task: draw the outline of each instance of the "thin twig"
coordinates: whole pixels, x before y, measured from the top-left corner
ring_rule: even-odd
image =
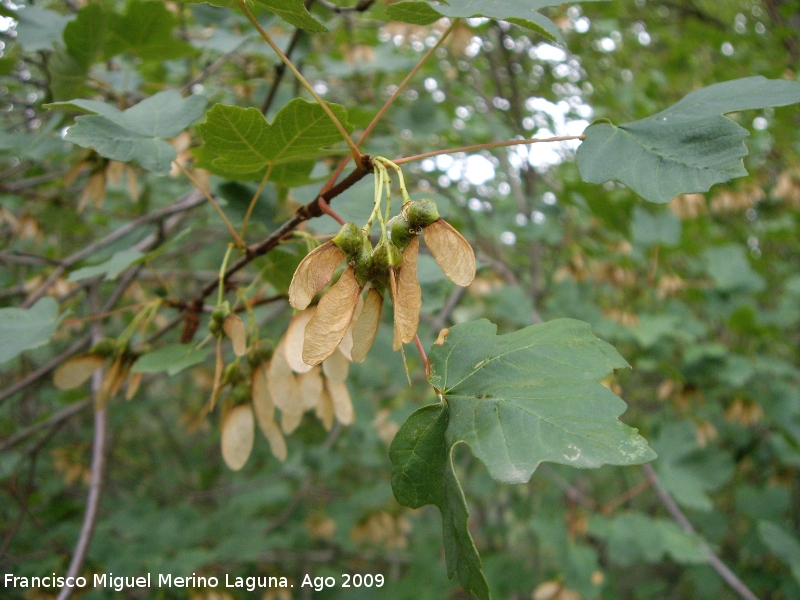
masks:
[[[286,63],[280,62],[275,68],[275,74],[268,93],[260,109],[264,116],[269,111],[276,96],[280,84],[286,72]],[[303,33],[303,29],[296,28],[289,43],[285,54],[287,58],[290,58],[296,47]]]
[[[177,213],[184,212],[201,205],[204,201],[203,197],[199,191],[192,191],[175,203],[129,222],[106,236],[92,243],[61,261],[51,274],[22,304],[21,308],[29,308],[39,299],[46,294],[48,290],[68,268],[90,256],[99,250],[119,240],[140,227]]]
[[[63,409],[55,413],[46,419],[28,427],[1,441],[0,442],[0,452],[3,452],[29,437],[40,430],[52,427],[66,420],[79,413],[92,404],[92,400],[89,398],[74,403]]]
[[[266,184],[273,169],[274,163],[270,162],[264,176],[252,198],[244,217],[241,229],[240,237],[243,241],[245,234],[247,225],[260,195],[263,189]]]
[[[65,361],[88,347],[90,343],[90,336],[86,336],[43,366],[30,374],[0,393],[0,404],[15,394],[39,379],[47,375]],[[163,240],[165,235],[178,226],[183,217],[183,212],[172,210],[171,215],[165,222],[161,230],[152,233],[133,246],[133,248],[142,252],[146,252],[154,248]],[[137,265],[124,273],[121,277],[121,281],[109,296],[101,311],[109,312],[131,284],[141,269],[141,265]],[[203,202],[202,196],[196,198],[198,203],[191,206],[196,206]]]
[[[6,389],[0,392],[0,405],[6,400],[42,377],[46,376],[63,362],[89,347],[91,339],[90,336],[86,336],[52,359],[47,363],[38,369],[32,372]]]
[[[525,144],[544,143],[577,140],[581,140],[585,139],[585,135],[577,135],[573,136],[560,136],[548,138],[534,138],[519,140],[515,140],[472,145],[448,149],[444,149],[393,160],[397,164],[404,164],[443,154],[452,154],[460,152],[466,152]]]
[[[374,128],[402,91],[430,57],[440,46],[454,29],[459,21],[459,19],[454,19],[450,26],[440,37],[436,44],[425,53],[411,71],[398,86],[397,88],[376,114],[358,139],[357,144],[359,146],[364,143],[371,133]],[[348,163],[349,156],[341,161],[337,168],[327,181],[322,189],[324,191],[331,187],[336,181]]]
[[[282,239],[302,222],[323,215],[322,211],[317,198],[296,211],[295,215],[259,243],[249,246],[245,255],[241,257],[228,268],[225,273],[225,279],[237,272],[256,258],[265,254],[278,245]],[[358,167],[350,175],[335,186],[319,196],[323,200],[327,203],[332,199],[347,190],[371,172],[371,161],[369,155],[364,154]],[[193,301],[201,304],[205,298],[216,290],[219,282],[219,276],[203,287]]]
[[[94,438],[93,443],[91,472],[86,510],[78,541],[67,572],[67,581],[78,576],[83,566],[91,541],[97,520],[100,500],[103,485],[106,457],[106,445],[108,421],[107,407],[105,406],[94,412]],[[102,385],[103,375],[102,370],[96,370],[92,378],[92,394],[96,397]],[[100,341],[104,334],[101,322],[94,322],[92,328],[92,338],[94,342]],[[57,596],[57,600],[67,600],[71,597],[74,587],[68,585],[64,585]],[[94,311],[100,310],[97,286],[90,291],[89,299]]]
[[[354,161],[359,164],[361,160],[361,153],[347,131],[328,105],[319,95],[305,78],[264,29],[247,6],[245,0],[237,0],[238,5],[245,14],[248,19],[267,43],[292,72],[297,78],[300,83],[315,99],[337,128],[343,139],[347,144],[350,149]]]
[[[205,187],[201,185],[187,169],[177,161],[173,161],[174,163],[192,183],[205,197],[213,206],[225,223],[235,241],[236,245],[239,247],[244,247],[245,243],[241,237],[236,231],[224,212]],[[267,182],[265,178],[264,183]]]
[[[737,575],[730,570],[714,552],[708,544],[695,530],[691,523],[672,498],[669,493],[661,484],[655,471],[651,465],[647,464],[641,466],[645,475],[669,513],[685,533],[695,536],[700,550],[707,556],[709,563],[728,585],[744,600],[760,600]]]

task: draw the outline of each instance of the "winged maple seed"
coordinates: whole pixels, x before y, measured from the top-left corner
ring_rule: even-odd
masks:
[[[241,404],[228,410],[223,417],[221,425],[221,449],[223,458],[229,468],[235,471],[243,467],[250,455],[254,442],[254,423],[253,412],[248,404]]]
[[[272,399],[267,381],[267,373],[269,369],[269,361],[256,364],[252,371],[251,378],[251,391],[253,407],[257,421],[262,432],[268,441],[273,455],[281,461],[285,460],[287,455],[286,443],[280,429],[274,419],[275,406]]]
[[[275,405],[281,409],[282,417],[281,425],[284,433],[288,435],[299,425],[305,412],[313,410],[327,431],[332,427],[334,418],[345,424],[352,423],[354,415],[350,398],[345,382],[349,369],[349,361],[342,348],[334,348],[333,352],[318,366],[310,366],[302,361],[302,344],[290,342],[290,337],[298,336],[297,331],[303,332],[297,324],[309,323],[318,312],[319,308],[311,308],[296,315],[277,347],[268,371],[268,388]],[[292,365],[299,365],[296,370]]]

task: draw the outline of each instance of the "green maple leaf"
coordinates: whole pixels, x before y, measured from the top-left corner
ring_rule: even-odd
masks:
[[[451,413],[447,436],[450,446],[463,440],[487,467],[494,478],[500,481],[522,483],[528,481],[539,464],[545,461],[580,467],[597,467],[604,464],[629,465],[647,462],[657,457],[635,430],[616,419],[626,408],[624,401],[598,382],[603,376],[628,365],[613,347],[593,336],[587,323],[570,319],[559,319],[496,337],[496,326],[484,319],[454,326],[441,344],[434,347],[430,355],[430,382],[442,395],[449,405]]]
[[[183,98],[175,89],[157,93],[123,112],[115,107],[101,102],[79,99],[45,105],[46,108],[65,108],[94,114],[78,117],[74,125],[68,129],[65,139],[86,148],[92,148],[106,158],[123,162],[136,161],[143,167],[158,174],[169,173],[171,162],[177,157],[174,148],[164,139],[176,136],[190,124],[202,116],[206,101],[205,97],[196,95]]]
[[[504,20],[539,33],[549,39],[563,44],[563,38],[557,24],[537,11],[550,6],[558,6],[560,2],[552,0],[449,0],[449,2],[431,4],[427,2],[415,1],[398,2],[387,7],[387,14],[391,19],[421,25],[430,24],[443,17],[460,18],[483,17]]]
[[[620,181],[650,202],[665,203],[682,193],[707,192],[712,185],[747,175],[742,159],[748,152],[743,140],[749,135],[748,131],[722,115],[730,112],[788,105],[800,102],[800,83],[786,80],[771,80],[758,76],[715,84],[692,92],[668,109],[644,119],[618,126],[608,123],[596,123],[585,129],[586,138],[577,151],[578,166],[583,180],[589,183],[604,183],[610,180]]]
[[[442,516],[444,544],[448,576],[458,575],[459,582],[464,589],[481,600],[489,600],[491,596],[481,566],[481,561],[468,528],[468,512],[463,492],[454,471],[452,460],[452,448],[447,445],[445,436],[449,419],[449,410],[446,404],[425,406],[413,413],[396,434],[390,448],[390,457],[393,465],[392,486],[395,496],[399,503],[412,508],[433,504],[439,508]]]
[[[217,105],[207,112],[207,120],[198,127],[204,145],[195,151],[198,161],[197,166],[233,179],[260,180],[269,166],[274,166],[269,180],[278,181],[298,179],[305,173],[306,177],[313,166],[313,158],[327,154],[325,148],[342,140],[340,132],[320,105],[297,98],[291,101],[278,112],[272,124],[267,121],[258,109],[221,105]],[[335,104],[327,104],[348,131],[352,131],[352,126],[347,121],[347,114],[344,108]]]
[[[248,0],[249,5],[256,4],[262,6],[282,19],[292,25],[313,33],[326,32],[327,30],[318,20],[313,17],[304,4],[303,0]],[[178,2],[190,4],[195,4],[205,2],[217,6],[230,8],[235,10],[239,9],[239,3],[235,0],[178,0]]]

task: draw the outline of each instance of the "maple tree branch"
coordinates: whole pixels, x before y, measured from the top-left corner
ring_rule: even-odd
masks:
[[[201,192],[191,192],[172,204],[148,214],[133,220],[102,238],[92,243],[63,260],[59,264],[47,279],[21,304],[21,308],[29,308],[39,299],[46,294],[48,289],[57,281],[66,270],[75,264],[87,258],[99,250],[119,240],[140,227],[178,213],[185,212],[200,205],[204,202]]]
[[[252,213],[259,197],[270,176],[273,169],[274,163],[269,163],[269,165],[264,176],[261,181],[252,199],[244,217],[241,229],[240,237],[243,241],[245,234],[246,228]]]
[[[354,161],[358,164],[361,160],[361,153],[345,128],[324,100],[319,95],[291,61],[276,44],[260,24],[256,18],[247,6],[245,0],[237,0],[238,5],[245,14],[248,19],[267,43],[283,62],[293,73],[304,88],[311,94],[331,120],[339,131],[343,139],[347,143]]]
[[[707,543],[696,531],[691,523],[678,506],[667,490],[662,486],[654,469],[650,464],[644,464],[641,468],[662,503],[684,532],[695,537],[698,543],[699,549],[707,556],[709,563],[721,577],[743,600],[758,600],[758,598],[736,574],[728,568]]]
[[[390,97],[378,111],[359,138],[356,144],[359,146],[368,138],[374,128],[388,109],[407,85],[428,59],[440,46],[454,29],[460,20],[456,18],[440,37],[436,44],[432,47],[423,55],[415,66],[398,86]],[[341,161],[337,168],[322,188],[323,192],[333,185],[349,161],[349,156]]]
[[[186,168],[177,161],[173,161],[174,163],[184,174],[191,182],[204,196],[215,209],[223,220],[228,229],[234,239],[237,246],[240,247],[245,247],[245,242],[236,231],[224,212],[208,191],[196,180]],[[263,182],[266,183],[266,177]]]
[[[108,410],[105,406],[94,413],[94,433],[90,482],[85,514],[79,537],[66,575],[67,579],[77,577],[82,569],[91,541],[97,520],[100,500],[103,484],[106,459],[106,446],[108,423]],[[92,394],[95,398],[101,389],[103,378],[103,371],[98,369],[92,376]],[[92,342],[97,343],[104,335],[102,324],[94,321],[92,328]],[[89,299],[94,312],[101,310],[96,285],[90,292]],[[74,586],[64,585],[57,596],[57,600],[69,600],[74,590]]]

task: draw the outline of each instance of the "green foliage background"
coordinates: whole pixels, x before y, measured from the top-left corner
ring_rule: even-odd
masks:
[[[631,365],[603,381],[630,406],[621,420],[638,429],[658,454],[653,469],[701,536],[760,598],[800,599],[800,217],[800,114],[795,107],[744,111],[729,116],[749,132],[748,177],[661,205],[648,204],[623,184],[584,184],[571,145],[540,169],[527,166],[524,155],[502,149],[479,153],[483,162],[421,161],[405,168],[413,197],[434,196],[443,215],[472,242],[482,268],[466,293],[449,282],[428,255],[421,255],[419,273],[424,298],[420,335],[428,349],[442,327],[488,317],[502,334],[561,317],[584,320]],[[392,351],[389,313],[366,363],[352,366],[348,383],[358,417],[354,425],[327,433],[311,415],[288,440],[289,457],[280,464],[260,437],[244,470],[232,474],[221,461],[217,415],[194,422],[208,396],[214,363],[210,358],[171,376],[148,376],[133,401],[111,401],[107,479],[85,573],[284,575],[294,580],[293,598],[311,597],[297,588],[304,574],[383,573],[388,581],[381,590],[333,589],[313,594],[318,598],[436,599],[467,596],[446,574],[438,509],[405,509],[392,496],[391,435],[416,409],[436,401],[416,355],[407,354],[413,382],[409,387],[400,356]],[[214,150],[186,151],[200,145],[202,101],[256,111],[268,104],[279,62],[240,13],[222,6],[144,1],[83,3],[41,0],[28,7],[1,4],[0,115],[0,303],[16,308],[64,258],[124,225],[169,205],[193,188],[180,171],[164,176],[173,157],[212,168]],[[546,8],[566,43],[561,54],[536,29],[482,19],[462,23],[410,84],[364,148],[373,155],[406,156],[445,148],[563,132],[558,119],[629,123],[659,113],[696,88],[751,75],[798,81],[800,12],[792,1],[617,0]],[[561,599],[735,598],[693,538],[671,519],[638,466],[578,470],[557,464],[541,465],[527,484],[499,484],[463,444],[453,449],[452,463],[468,502],[470,528],[494,598],[528,598],[547,581],[559,582]],[[61,393],[45,377],[0,401],[0,562],[3,571],[26,576],[65,572],[83,519],[92,435],[91,409],[9,445],[18,434],[88,397],[88,387]],[[34,305],[41,326],[23,354],[1,364],[4,390],[88,335],[90,308],[82,282],[101,274],[103,299],[127,281],[119,308],[157,296],[188,300],[217,272],[230,234],[206,203],[172,226],[161,248],[146,256],[132,247],[157,230],[151,222],[69,266],[51,289],[67,319],[61,322],[49,298]],[[380,2],[341,15],[319,0],[305,13],[296,1],[254,3],[257,16],[327,101],[343,106],[350,124],[360,131],[444,27],[389,22],[393,10]],[[322,141],[265,186],[246,234],[249,242],[262,239],[315,195],[344,147],[319,153]],[[250,169],[227,165],[208,184],[234,225],[239,225],[270,157]],[[283,295],[306,246],[299,240],[256,260],[236,280],[246,285],[259,273],[272,295]],[[332,203],[344,218],[365,221],[371,209],[372,185],[368,177]],[[77,144],[91,144],[92,127],[113,128],[131,147],[114,146],[117,160],[134,160],[127,171]],[[262,338],[278,342],[292,313],[280,299],[257,308]],[[82,598],[213,598],[208,590],[121,592],[94,590]],[[268,120],[302,92],[287,73],[266,110]],[[156,115],[129,107],[169,97],[170,122],[149,129]],[[108,335],[119,335],[135,313],[120,311],[102,321]],[[94,104],[47,110],[42,105],[82,98],[118,107],[104,115]],[[333,233],[337,226],[327,216],[307,223],[312,234]],[[220,589],[232,598],[282,598],[277,595]],[[180,313],[165,307],[153,326],[163,326]],[[179,340],[174,329],[154,344],[154,349]],[[478,181],[479,166],[494,168],[494,178]],[[271,15],[270,7],[313,35]],[[18,334],[5,328],[3,346]],[[187,125],[189,135],[167,142]],[[25,597],[52,597],[51,589]]]

